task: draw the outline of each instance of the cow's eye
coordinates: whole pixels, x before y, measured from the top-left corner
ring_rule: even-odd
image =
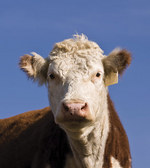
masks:
[[[54,79],[55,78],[54,74],[51,74],[49,75],[50,79]]]
[[[98,72],[96,75],[96,77],[100,77],[102,75]]]

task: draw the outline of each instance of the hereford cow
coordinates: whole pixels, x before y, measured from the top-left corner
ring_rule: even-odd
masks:
[[[45,83],[48,88],[49,103],[50,101],[52,112],[49,108],[25,113],[11,118],[5,119],[0,121],[0,168],[85,168],[131,168],[131,159],[128,141],[128,139],[108,93],[108,86],[118,82],[118,74],[121,75],[131,61],[130,53],[126,50],[116,49],[107,56],[103,55],[102,49],[94,42],[88,40],[86,36],[82,35],[77,35],[72,39],[67,39],[62,42],[56,43],[48,58],[44,58],[35,53],[21,57],[20,64],[21,69],[25,71],[28,77],[39,83],[41,85]]]

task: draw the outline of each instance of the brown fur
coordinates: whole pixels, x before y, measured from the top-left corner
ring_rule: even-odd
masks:
[[[29,70],[23,67],[29,66],[33,69],[32,65],[33,63],[33,57],[31,55],[25,54],[27,55],[22,56],[20,59],[19,65],[22,70],[26,73],[27,73],[27,76],[31,78],[35,77],[34,76],[34,74],[28,71]]]
[[[5,168],[13,168],[31,168],[31,164],[35,168],[45,168],[46,164],[50,164],[52,168],[64,168],[66,156],[68,153],[72,154],[66,134],[63,130],[59,128],[59,126],[55,124],[54,119],[52,113],[48,107],[43,109],[28,112],[6,119],[0,120],[0,167]],[[103,168],[111,168],[111,162],[110,158],[112,156],[119,161],[120,165],[124,168],[131,168],[131,159],[128,140],[125,131],[115,110],[112,101],[108,95],[109,118],[110,124],[110,131],[107,140],[105,149],[104,160]]]
[[[53,115],[49,107],[39,110],[32,111],[13,117],[6,119],[0,120],[0,168],[45,168],[48,163],[51,168],[64,168],[66,158],[67,154],[72,154],[70,146],[66,134],[59,126],[55,124]],[[118,116],[115,110],[112,101],[108,95],[109,121],[110,128],[109,132],[105,147],[103,168],[111,168],[111,157],[115,158],[123,168],[131,168],[131,159],[128,141],[126,134]],[[20,64],[20,68],[27,73],[27,76],[35,81],[38,81],[41,85],[47,82],[47,75],[50,58],[45,59],[33,52],[33,56],[27,55],[21,56]],[[115,50],[102,60],[104,68],[105,76],[109,77],[112,72],[116,73],[117,71],[121,76],[126,68],[131,62],[131,54],[126,50],[121,50],[117,49],[119,50]],[[103,57],[102,51],[96,43],[88,41],[83,34],[83,36],[77,36],[77,40],[66,40],[60,43],[57,43],[50,55],[53,56],[58,55],[70,51],[71,53],[77,50],[83,49],[85,50],[91,48],[91,51],[98,52],[99,56]],[[65,50],[63,48],[65,42]]]
[[[31,168],[31,165],[36,168],[44,168],[46,163],[50,163],[52,168],[62,168],[65,163],[65,156],[70,150],[67,139],[65,134],[54,122],[53,116],[49,108],[49,107],[39,110],[32,111],[25,113],[6,119],[0,120],[0,168]],[[34,163],[31,162],[34,160]]]
[[[110,129],[106,144],[104,158],[104,163],[103,168],[111,168],[111,159],[110,161],[111,156],[112,156],[119,161],[120,165],[124,168],[130,168],[131,166],[131,158],[129,146],[128,139],[124,129],[121,123],[116,111],[115,110],[112,100],[111,101],[109,94],[108,97],[108,101],[109,115],[110,125]]]
[[[47,82],[47,74],[49,63],[49,58],[45,58],[45,59],[43,58],[39,55],[35,53],[35,55],[33,56],[27,54],[21,57],[20,60],[19,65],[21,70],[22,70],[26,73],[28,77],[34,81],[38,81],[39,85],[46,84]]]
[[[117,51],[115,50],[111,53],[105,58],[102,60],[103,62],[105,74],[106,76],[110,76],[108,75],[112,72],[116,73],[117,72],[120,74],[118,75],[122,75],[124,71],[127,67],[128,66],[130,65],[131,61],[131,55],[127,50],[123,49],[124,50],[119,50]]]

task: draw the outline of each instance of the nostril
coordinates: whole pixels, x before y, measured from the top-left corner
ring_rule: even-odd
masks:
[[[88,116],[89,110],[88,103],[86,102],[79,102],[75,101],[77,102],[62,102],[62,114],[63,114],[65,118],[72,119],[83,118],[81,117],[86,118]]]
[[[64,103],[63,102],[63,106],[65,110],[65,111],[69,111],[69,107]]]
[[[87,103],[85,103],[81,108],[81,110],[85,110],[87,107]]]

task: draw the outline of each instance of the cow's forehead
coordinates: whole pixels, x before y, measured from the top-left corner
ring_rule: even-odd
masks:
[[[83,74],[94,66],[96,67],[96,65],[101,65],[101,59],[104,58],[103,51],[95,42],[90,41],[83,35],[80,36],[77,36],[73,39],[68,39],[58,43],[56,43],[53,49],[50,54],[50,60],[52,67],[50,68],[53,68],[57,70],[66,71],[70,69],[75,70],[82,70]]]

